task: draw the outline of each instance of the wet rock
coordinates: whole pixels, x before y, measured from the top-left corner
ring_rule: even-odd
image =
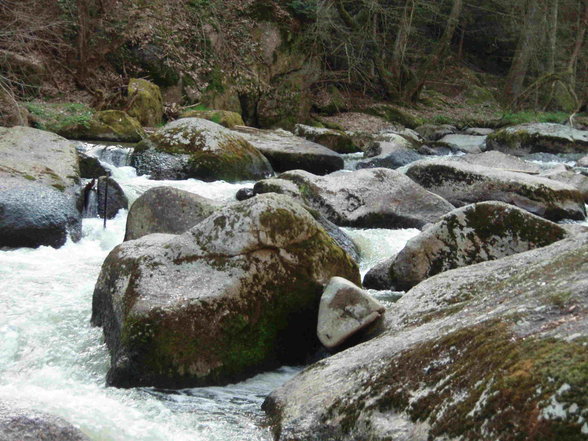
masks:
[[[396,256],[388,268],[391,284],[388,289],[408,290],[423,280],[441,272],[490,260],[494,260],[514,254],[549,245],[568,236],[565,229],[559,225],[529,213],[512,205],[498,202],[482,202],[457,209],[443,217],[440,221],[410,240]]]
[[[230,182],[261,179],[272,174],[272,168],[264,156],[253,146],[242,137],[211,121],[195,118],[183,118],[170,123],[150,136],[147,140],[138,145],[132,156],[132,163],[140,174],[150,174],[152,179],[178,179],[195,178],[207,181],[224,180]]]
[[[170,187],[157,187],[148,190],[133,203],[129,211],[126,224],[125,241],[134,240],[146,235],[155,233],[180,234],[185,232],[212,214],[220,207],[213,201],[193,193]]]
[[[271,393],[262,406],[269,415],[276,441],[296,440],[316,441],[461,439],[487,441],[509,438],[532,439],[538,431],[548,439],[583,439],[588,411],[584,405],[588,390],[585,372],[587,328],[585,312],[588,308],[588,234],[539,249],[447,272],[428,279],[407,293],[395,304],[394,313],[385,315],[388,331],[369,341],[346,350],[311,366]]]
[[[428,161],[421,161],[411,164],[406,173],[413,180],[429,190],[441,196],[457,207],[473,203],[492,200],[504,202],[515,205],[532,213],[555,221],[568,218],[582,221],[586,216],[582,195],[574,188],[549,179],[487,167],[474,165],[462,162],[440,159]]]
[[[390,273],[390,269],[397,255],[393,255],[393,256],[377,264],[368,271],[364,277],[363,281],[363,285],[365,288],[379,290],[389,290],[393,285]]]
[[[319,128],[300,124],[296,124],[294,134],[308,140],[326,147],[338,153],[353,153],[361,151],[354,143],[352,137],[344,132],[326,128]]]
[[[240,127],[237,132],[246,139],[267,158],[276,172],[282,172],[297,169],[305,170],[312,173],[322,175],[343,169],[344,165],[343,158],[337,153],[323,146],[292,134],[284,130],[268,130]]]
[[[61,418],[46,413],[24,408],[10,403],[0,402],[0,440],[5,441],[89,441],[91,440],[78,429],[68,422]]]
[[[117,182],[113,178],[104,176],[98,179],[97,184],[97,211],[100,218],[112,219],[117,215],[119,211],[128,209],[128,200],[123,190]]]
[[[299,363],[317,347],[316,322],[319,300],[325,284],[335,275],[359,284],[359,272],[356,264],[327,234],[305,209],[282,195],[261,195],[223,208],[181,235],[152,234],[120,245],[111,252],[104,263],[94,292],[92,323],[103,328],[112,359],[107,384],[123,387],[143,386],[182,387],[227,383],[285,363]]]
[[[181,113],[180,118],[199,118],[209,120],[228,128],[233,128],[237,126],[244,126],[245,124],[240,114],[236,112],[225,110],[188,110]]]
[[[103,166],[97,158],[90,156],[85,153],[78,150],[78,154],[80,173],[80,177],[85,179],[89,179],[98,178],[102,176],[110,176],[110,172]]]
[[[383,167],[384,168],[396,169],[407,165],[413,162],[423,159],[425,157],[413,150],[408,150],[408,149],[380,155],[361,161],[356,164],[356,169],[373,168]]]
[[[76,242],[81,236],[81,192],[78,161],[75,146],[70,142],[55,134],[27,127],[14,127],[9,129],[0,128],[0,246],[17,247],[36,247],[43,245],[59,247],[65,243],[68,235]]]
[[[144,79],[131,78],[128,85],[128,114],[138,120],[141,125],[151,127],[155,127],[163,122],[164,107],[160,87]]]
[[[322,344],[329,349],[335,348],[344,343],[347,339],[363,330],[382,317],[385,307],[371,297],[368,293],[349,281],[339,277],[333,277],[329,282],[320,300],[317,330],[317,335]]]
[[[415,130],[424,140],[429,142],[436,141],[442,138],[447,135],[455,134],[457,132],[457,128],[452,125],[446,124],[440,125],[426,124],[418,127]]]
[[[530,153],[543,152],[559,154],[560,153],[585,153],[588,146],[588,131],[577,130],[565,125],[550,123],[532,123],[514,126],[499,130],[490,135],[487,140],[488,149],[502,151],[519,156],[523,156]]]
[[[480,153],[485,150],[486,136],[463,135],[459,134],[451,134],[445,136],[436,142],[442,146],[446,146],[455,151],[467,153]]]
[[[249,199],[255,196],[255,194],[252,188],[242,188],[241,190],[240,188],[236,194],[236,198],[238,201],[242,201],[248,199]]]
[[[275,192],[289,195],[319,212],[336,225],[367,228],[417,228],[434,221],[454,208],[450,203],[417,185],[401,173],[388,169],[379,168],[359,170],[353,172],[341,171],[323,177],[299,170],[283,173],[278,178],[260,181],[253,186],[256,194]]]

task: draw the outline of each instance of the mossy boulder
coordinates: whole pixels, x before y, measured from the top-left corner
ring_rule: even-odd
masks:
[[[390,263],[388,270],[391,283],[387,289],[408,290],[427,278],[444,271],[495,259],[549,245],[568,236],[563,227],[514,206],[499,202],[482,202],[457,209],[444,216],[441,220],[410,240]]]
[[[138,120],[141,125],[151,127],[157,126],[162,123],[164,111],[163,100],[159,86],[144,79],[131,78],[129,82],[128,87],[128,114]]]
[[[254,190],[257,194],[274,192],[286,194],[293,197],[319,212],[336,225],[343,226],[367,228],[419,228],[430,222],[434,222],[454,208],[449,202],[417,185],[403,174],[390,169],[376,168],[359,170],[352,172],[342,171],[323,176],[318,176],[299,170],[284,173],[275,178],[260,181],[255,184]]]
[[[413,115],[405,109],[400,107],[388,104],[376,104],[363,109],[361,110],[368,114],[381,117],[390,122],[400,124],[406,127],[413,129],[423,125],[423,120]]]
[[[588,152],[588,131],[578,130],[568,126],[552,123],[530,123],[505,128],[497,131],[489,135],[487,139],[487,146],[489,150],[496,150],[519,156],[523,156],[527,154],[540,152],[553,153],[557,154],[562,153],[584,153]]]
[[[247,180],[257,180],[271,175],[273,171],[267,159],[253,146],[242,137],[218,124],[204,119],[194,118],[183,118],[168,124],[153,134],[136,148],[132,158],[132,163],[140,174],[150,174],[153,179],[178,179],[195,178],[207,181],[223,180],[231,182]]]
[[[585,439],[588,415],[588,332],[586,326],[586,312],[588,308],[588,235],[584,234],[549,246],[500,259],[446,272],[426,280],[408,292],[395,304],[394,313],[385,315],[388,330],[376,338],[312,365],[270,394],[263,406],[270,418],[275,440],[335,441],[370,440],[375,441],[460,439],[466,441],[493,441],[498,439],[575,441]]]
[[[148,190],[139,197],[131,206],[127,219],[125,237],[125,241],[134,240],[146,235],[155,233],[178,234],[183,233],[213,213],[219,206],[213,201],[193,193],[171,187],[157,187]]]
[[[201,110],[195,109],[193,110],[186,110],[180,114],[180,118],[192,118],[190,117],[205,119],[209,120],[228,128],[233,128],[236,126],[244,126],[245,124],[240,114],[239,113],[225,110]]]
[[[297,135],[316,143],[324,146],[338,153],[353,153],[361,151],[357,145],[356,146],[351,136],[342,131],[325,128],[316,127],[300,124],[296,124],[294,133]]]
[[[19,247],[37,247],[43,245],[61,247],[70,236],[75,242],[81,238],[81,191],[77,153],[73,143],[53,133],[27,127],[14,127],[9,129],[0,128],[0,246]]]
[[[547,219],[557,221],[563,219],[584,220],[586,215],[582,194],[576,189],[568,185],[545,178],[534,176],[528,174],[471,164],[460,160],[437,159],[428,161],[417,161],[409,166],[406,175],[422,186],[446,199],[457,207],[473,203],[492,200],[505,202],[517,206]]]
[[[111,252],[104,263],[94,292],[92,323],[103,327],[112,360],[107,383],[121,387],[147,386],[184,387],[227,383],[285,363],[299,363],[317,347],[316,329],[318,306],[323,287],[333,276],[340,276],[359,284],[358,266],[328,235],[307,211],[287,197],[276,195],[263,195],[223,208],[181,235],[152,234],[120,245]]]

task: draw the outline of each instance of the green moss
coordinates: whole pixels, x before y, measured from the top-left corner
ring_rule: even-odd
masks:
[[[26,174],[25,173],[24,178],[31,181],[35,181],[36,179],[36,178],[28,174]]]
[[[52,188],[53,187],[60,191],[60,192],[64,192],[65,190],[65,186],[61,184],[52,184]]]
[[[33,123],[34,127],[52,132],[59,133],[65,128],[73,125],[77,126],[88,127],[92,118],[94,111],[86,105],[81,103],[50,103],[38,101],[25,103],[25,106],[33,117]]]

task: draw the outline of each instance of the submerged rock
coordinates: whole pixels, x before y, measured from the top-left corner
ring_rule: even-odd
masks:
[[[146,235],[155,233],[176,234],[183,233],[209,216],[219,208],[218,204],[211,200],[193,193],[170,187],[157,187],[148,190],[135,201],[132,205],[127,218],[125,237],[124,241],[134,240]]]
[[[344,163],[342,156],[335,152],[321,145],[296,136],[289,132],[281,129],[273,130],[264,130],[247,127],[240,127],[237,132],[244,137],[267,158],[276,172],[282,172],[297,169],[305,170],[315,174],[322,175],[343,169]]]
[[[406,173],[413,180],[429,190],[443,197],[456,206],[461,206],[473,203],[491,200],[500,201],[512,204],[538,215],[554,221],[568,218],[578,220],[585,220],[586,214],[583,199],[579,191],[572,187],[549,179],[487,167],[474,165],[462,162],[441,159],[430,161],[420,161],[410,165]]]
[[[417,185],[403,174],[390,169],[378,168],[360,170],[353,172],[341,171],[323,177],[299,170],[283,173],[276,179],[269,179],[257,182],[254,189],[257,194],[273,192],[289,195],[321,213],[335,225],[368,228],[419,228],[430,222],[434,222],[440,217],[454,208],[450,203]]]
[[[562,153],[585,153],[588,148],[588,131],[578,130],[565,125],[550,123],[532,123],[514,126],[499,130],[488,136],[487,143],[488,149],[502,151],[519,156],[522,156],[530,153],[543,152],[559,154]]]
[[[301,362],[315,347],[318,304],[325,284],[334,276],[341,276],[359,284],[359,272],[356,264],[327,234],[306,210],[288,198],[278,195],[261,195],[249,200],[231,205],[216,212],[185,233],[177,236],[154,234],[124,243],[113,250],[105,261],[94,292],[92,323],[103,327],[112,362],[108,377],[108,384],[122,387],[145,386],[178,387],[226,383],[284,363]]]
[[[588,234],[558,242],[547,247],[447,272],[428,279],[404,295],[395,305],[394,314],[386,315],[388,331],[365,343],[353,347],[311,366],[272,393],[263,406],[272,424],[276,441],[426,440],[457,439],[473,441],[493,441],[499,439],[535,439],[539,432],[544,439],[577,440],[585,438],[588,415],[588,378],[586,368],[588,362],[586,314],[588,310]]]
[[[24,408],[8,403],[0,402],[0,441],[90,441],[90,439],[74,426],[61,418],[46,413]]]
[[[326,348],[331,349],[338,347],[350,337],[358,333],[382,317],[385,307],[375,300],[366,292],[347,280],[340,277],[334,277],[329,282],[321,298],[319,307],[317,331],[318,338]]]
[[[529,213],[512,205],[498,202],[482,202],[457,209],[446,215],[439,221],[409,241],[390,263],[388,270],[391,283],[387,288],[392,289],[408,290],[425,279],[444,271],[495,259],[549,245],[568,236],[565,229],[559,225]]]
[[[300,136],[308,140],[324,146],[338,153],[351,153],[360,152],[361,150],[355,145],[351,136],[342,131],[325,128],[321,128],[298,124],[296,124],[294,134]]]
[[[81,191],[77,153],[74,144],[56,134],[26,127],[14,127],[9,129],[0,128],[0,246],[17,247],[37,247],[43,245],[59,247],[65,243],[68,235],[76,242],[81,236]]]
[[[266,158],[254,147],[242,137],[211,121],[195,118],[183,118],[170,123],[153,134],[136,148],[132,157],[132,163],[140,174],[150,174],[152,179],[178,179],[195,178],[207,181],[223,180],[231,182],[246,180],[257,180],[271,175],[273,171]]]

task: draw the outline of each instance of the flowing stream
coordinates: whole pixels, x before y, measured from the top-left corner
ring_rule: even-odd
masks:
[[[79,428],[94,441],[128,441],[271,440],[269,430],[263,426],[263,414],[260,407],[266,395],[298,372],[301,367],[286,367],[260,375],[235,385],[167,391],[158,391],[151,388],[121,389],[105,387],[109,356],[102,337],[102,329],[90,327],[92,291],[103,261],[111,249],[123,240],[127,212],[120,212],[103,230],[101,219],[83,219],[83,239],[77,243],[69,241],[61,249],[46,247],[0,251],[0,401],[16,401],[33,408],[61,416]],[[236,190],[254,183],[229,184],[224,182],[207,183],[195,180],[175,181],[153,181],[144,176],[137,177],[133,168],[127,165],[128,150],[88,146],[85,152],[100,158],[123,188],[131,203],[150,187],[166,185],[188,190],[219,201],[233,201]],[[362,255],[361,265],[362,275],[371,266],[398,251],[418,230],[372,230],[346,229],[359,245]]]

